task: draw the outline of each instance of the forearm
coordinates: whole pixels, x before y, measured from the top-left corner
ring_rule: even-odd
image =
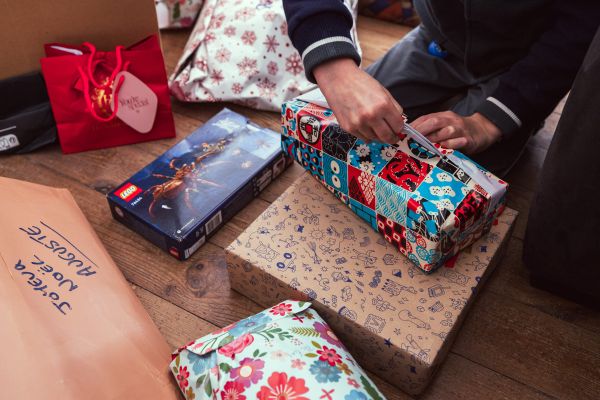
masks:
[[[294,46],[298,50],[302,57],[308,79],[315,83],[314,67],[333,59],[346,58],[353,60],[358,66],[360,62],[360,57],[355,47],[350,33],[353,25],[353,20],[350,12],[341,0],[284,0],[283,4],[288,24],[288,33]]]

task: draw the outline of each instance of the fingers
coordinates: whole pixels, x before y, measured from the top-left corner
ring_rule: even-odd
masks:
[[[372,131],[376,134],[375,140],[385,143],[393,144],[398,142],[398,137],[387,122],[383,118],[373,121],[370,127]]]
[[[403,109],[397,101],[388,93],[390,109],[382,115],[385,121],[397,137],[400,134],[404,128],[404,124]]]
[[[441,142],[440,143],[441,146],[445,148],[458,150],[465,149],[468,144],[468,139],[465,137],[455,137],[457,138],[453,138],[445,140]]]
[[[418,125],[413,124],[413,127],[421,133],[426,136],[443,128],[449,126],[453,122],[449,118],[442,116],[432,116],[426,119]]]
[[[464,132],[461,128],[450,125],[436,131],[428,134],[427,137],[429,140],[435,143],[439,143],[453,138],[464,136]]]
[[[457,126],[461,126],[462,119],[456,113],[449,111],[434,113],[419,117],[411,123],[412,127],[414,128],[424,135],[428,135],[439,130],[452,125]]]

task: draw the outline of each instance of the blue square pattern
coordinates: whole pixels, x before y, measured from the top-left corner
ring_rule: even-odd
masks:
[[[407,203],[411,195],[412,194],[403,188],[381,178],[377,177],[376,191],[376,209],[377,213],[400,224],[401,225],[406,226],[407,209]]]
[[[374,142],[366,143],[362,140],[358,139],[352,148],[348,153],[348,163],[356,168],[372,174],[377,175],[393,158],[397,151],[397,145],[393,145]]]
[[[416,194],[432,202],[440,209],[446,209],[453,212],[467,194],[469,190],[466,185],[461,182],[455,177],[437,167],[435,167],[428,175],[418,187]]]
[[[378,231],[376,214],[374,210],[371,209],[359,202],[351,198],[350,199],[350,207],[352,211],[364,220],[370,224],[375,231]]]
[[[323,181],[324,178],[322,161],[322,152],[310,146],[300,142],[300,152],[302,159],[302,166],[307,170],[314,176]]]
[[[348,167],[346,163],[323,152],[323,165],[325,182],[336,190],[348,195]]]

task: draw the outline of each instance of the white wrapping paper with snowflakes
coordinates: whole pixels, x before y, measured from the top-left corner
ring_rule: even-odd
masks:
[[[456,256],[458,252],[489,231],[493,220],[502,212],[507,184],[483,169],[459,152],[437,147],[407,125],[397,144],[366,143],[341,129],[332,111],[324,106],[322,95],[310,93],[303,100],[297,99],[285,103],[282,108],[282,146],[285,153],[293,158],[359,216],[365,220],[417,266],[426,272],[431,272]]]
[[[350,354],[338,338],[316,312],[310,309],[310,303],[290,300],[281,303],[264,311],[203,337],[176,351],[171,366],[172,373],[187,400],[229,399],[246,400],[252,399],[267,400],[314,400],[318,399],[341,400],[384,400],[383,396]]]
[[[292,44],[287,33],[287,24],[281,0],[206,0],[200,14],[169,84],[171,92],[178,100],[190,102],[205,102],[230,101],[263,110],[278,111],[282,103],[303,93],[314,87],[306,78],[301,57]],[[346,4],[356,17],[357,0],[345,0]],[[358,43],[354,27],[352,34],[358,48]]]

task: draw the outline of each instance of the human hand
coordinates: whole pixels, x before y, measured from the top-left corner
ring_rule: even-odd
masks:
[[[388,91],[377,81],[361,69],[350,59],[335,59],[317,66],[313,71],[314,76],[337,119],[341,128],[367,142],[375,140],[386,143],[397,143],[399,139],[398,134],[402,131],[404,123],[402,107],[396,102]]]
[[[467,154],[473,154],[481,152],[500,140],[502,136],[501,132],[498,127],[481,114],[477,113],[467,117],[464,117],[450,111],[434,113],[419,117],[415,121],[411,123],[411,126],[424,135],[431,141],[447,148],[460,150]]]

